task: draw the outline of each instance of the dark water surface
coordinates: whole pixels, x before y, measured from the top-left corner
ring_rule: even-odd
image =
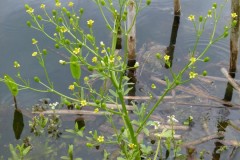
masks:
[[[21,76],[28,78],[33,85],[37,85],[31,79],[36,75],[43,79],[44,75],[36,60],[31,54],[35,49],[31,43],[31,38],[36,38],[39,42],[40,47],[49,49],[48,64],[49,74],[54,82],[55,88],[62,92],[68,93],[68,85],[73,81],[70,77],[67,67],[63,67],[58,64],[59,59],[64,59],[58,53],[63,52],[54,49],[54,44],[38,32],[26,26],[26,21],[30,18],[23,7],[26,2],[35,8],[35,12],[40,12],[39,7],[41,3],[46,3],[46,8],[54,8],[54,1],[50,1],[22,0],[18,1],[12,0],[0,1],[0,75],[7,73],[12,76],[16,75],[16,70],[13,66],[13,63],[16,59],[21,65]],[[225,131],[225,139],[234,140],[240,140],[239,132],[228,126],[222,127],[228,119],[240,124],[239,119],[240,115],[239,110],[225,108],[218,104],[223,108],[196,107],[189,105],[182,106],[168,104],[164,104],[156,113],[165,119],[169,115],[175,114],[180,123],[190,115],[194,117],[195,124],[190,131],[183,134],[186,140],[193,140],[206,135],[203,129],[203,124],[207,124],[210,133],[214,133],[223,127]],[[153,0],[151,6],[144,9],[139,15],[137,22],[137,50],[150,43],[157,44],[164,46],[169,46],[174,16],[173,15],[173,6],[172,1],[166,0]],[[174,70],[179,70],[187,60],[189,50],[191,49],[195,41],[193,25],[187,19],[188,15],[192,14],[199,15],[206,15],[213,2],[223,4],[224,0],[181,0],[182,9],[174,53],[173,66]],[[31,119],[24,114],[23,118],[25,126],[20,138],[20,140],[16,140],[13,130],[13,119],[14,113],[13,100],[5,85],[0,82],[0,160],[2,155],[6,159],[11,156],[8,146],[10,143],[15,144],[21,143],[23,138],[33,135],[29,132],[28,121]],[[31,142],[34,148],[29,156],[33,159],[59,159],[60,156],[67,155],[67,145],[73,143],[84,143],[77,139],[69,139],[61,138],[57,140],[52,140],[46,141],[41,137],[36,138],[34,137]],[[204,69],[208,70],[209,75],[223,77],[220,68],[223,67],[228,68],[229,50],[229,37],[212,46],[209,52],[208,56],[212,58],[210,64],[200,66],[197,70],[201,71]],[[95,23],[97,38],[99,41],[103,40],[107,43],[109,43],[111,36],[107,31],[97,8],[92,1],[85,0],[73,1],[76,8],[82,7],[85,8],[85,14],[83,18],[83,23],[90,19],[94,19]],[[23,91],[17,97],[20,108],[31,111],[31,105],[37,103],[40,98],[48,97],[54,101],[59,101],[59,98],[48,93],[42,93],[40,94],[28,91]],[[227,159],[233,147],[229,147],[229,151],[219,154],[215,153],[217,145],[213,140],[198,146],[198,152],[205,148],[209,152],[206,159]],[[76,147],[76,155],[85,159],[102,159],[103,151],[88,151],[84,146]],[[204,87],[212,94],[223,99],[227,84],[226,82],[214,82],[213,84]],[[139,82],[136,86],[136,95],[144,95],[145,91],[141,90],[142,87],[147,91],[146,86],[150,86],[153,81],[146,79],[147,72],[137,76]],[[219,23],[216,35],[220,35],[223,31],[223,27],[229,23],[230,17],[230,2],[228,2],[223,11],[222,18]],[[212,29],[212,24],[208,23],[203,37],[200,41],[198,50],[200,53],[208,41],[209,35]],[[100,118],[93,119],[89,118],[86,122],[86,131],[90,130],[96,126],[100,125],[104,120]],[[72,128],[74,125],[74,118],[63,117],[62,131],[67,128]],[[232,102],[239,104],[239,97],[234,91]],[[191,101],[203,103],[204,99],[195,97]],[[194,84],[202,84],[197,81],[193,81]],[[49,31],[53,31],[54,28],[49,27]],[[64,2],[63,5],[67,5],[68,2]],[[240,155],[238,152],[235,159]],[[162,74],[154,72],[155,75]],[[236,78],[240,78],[237,73]]]

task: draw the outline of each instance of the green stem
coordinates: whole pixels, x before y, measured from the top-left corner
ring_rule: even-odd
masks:
[[[157,146],[157,149],[155,153],[154,160],[157,160],[158,153],[161,147],[160,146],[161,142],[161,138],[159,138]]]

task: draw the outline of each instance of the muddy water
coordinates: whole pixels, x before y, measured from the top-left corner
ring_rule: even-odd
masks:
[[[0,75],[6,73],[13,75],[17,72],[13,67],[14,60],[18,60],[21,65],[22,76],[29,78],[31,83],[31,77],[38,75],[41,79],[44,75],[40,67],[37,66],[37,61],[30,55],[35,49],[31,44],[31,39],[35,38],[39,40],[41,46],[47,48],[50,52],[48,60],[49,64],[48,66],[50,75],[59,91],[65,92],[68,85],[71,81],[68,70],[58,65],[58,60],[64,58],[56,53],[64,51],[55,51],[53,43],[34,30],[27,28],[25,24],[29,17],[25,12],[24,4],[28,3],[34,8],[38,8],[43,1],[23,0],[19,1],[9,0],[0,2],[0,63]],[[168,115],[174,114],[181,124],[191,114],[194,118],[194,123],[189,131],[181,133],[186,141],[196,140],[200,137],[220,131],[225,131],[224,138],[228,140],[240,140],[239,132],[226,125],[226,120],[231,119],[234,123],[239,124],[239,110],[226,108],[222,105],[218,103],[214,103],[205,98],[194,96],[190,99],[177,100],[178,103],[170,103],[166,102],[160,106],[156,113],[165,120]],[[156,50],[150,50],[158,47],[163,48],[172,45],[171,41],[172,27],[174,21],[173,16],[173,5],[171,1],[167,0],[153,0],[152,5],[141,12],[137,20],[137,49],[139,54],[156,52]],[[187,19],[189,14],[203,15],[207,15],[207,10],[211,8],[211,4],[217,1],[209,0],[182,0],[182,12],[174,47],[174,57],[172,61],[172,66],[175,71],[179,70],[187,60],[189,51],[194,43],[194,31],[192,25]],[[10,156],[8,143],[17,144],[22,141],[16,139],[12,128],[14,111],[12,104],[13,100],[4,84],[0,84],[0,153],[5,159]],[[68,144],[73,143],[72,139],[59,138],[58,140],[53,140],[45,141],[45,137],[33,138],[32,142],[36,150],[31,152],[31,156],[35,159],[54,159],[66,154]],[[214,76],[222,76],[220,69],[221,66],[227,67],[229,55],[229,41],[228,38],[214,45],[209,51],[208,55],[213,60],[207,65],[200,65],[198,71],[205,69],[209,70],[209,75]],[[90,18],[94,19],[96,24],[101,32],[97,35],[97,39],[109,41],[110,37],[106,30],[99,13],[91,1],[85,0],[74,2],[76,6],[85,8],[86,13],[83,22]],[[155,81],[145,78],[151,75],[160,77],[169,72],[163,65],[160,65],[161,72],[151,66],[145,66],[151,68],[151,70],[144,70],[141,75],[139,70],[136,75],[138,80],[136,87],[136,95],[146,95],[150,90],[150,85]],[[54,101],[59,101],[57,97],[50,94],[38,94],[28,91],[20,93],[18,97],[19,106],[30,112],[32,104],[39,103],[37,99],[48,97]],[[195,80],[192,83],[211,95],[224,98],[227,82],[212,81],[214,83],[207,83]],[[216,151],[220,144],[213,140],[198,146],[198,152],[205,148],[209,152],[205,159],[227,159],[231,152],[232,147],[226,152],[219,154]],[[227,24],[230,19],[229,2],[225,8],[217,30],[216,35],[221,34],[223,27]],[[94,155],[83,147],[79,146],[77,156],[87,159],[95,159],[100,155],[102,155],[102,151],[94,151]],[[203,37],[200,41],[198,51],[202,51],[208,40],[212,25],[208,23]],[[28,136],[32,136],[28,127],[28,122],[31,116],[24,115],[24,128],[21,137],[22,139]],[[66,117],[62,127],[63,134],[65,128],[73,127],[75,118],[68,121]],[[96,125],[92,120],[86,121],[87,130],[93,129]],[[232,102],[240,104],[238,95],[233,91]],[[163,87],[158,87],[160,88],[152,94],[156,95],[160,94]],[[47,7],[54,8],[54,2],[48,2]],[[180,95],[184,93],[177,90],[171,94]],[[99,125],[104,121],[101,119],[96,119]],[[141,48],[151,45],[143,52]],[[75,143],[82,144],[75,137]],[[60,69],[65,74],[57,74]],[[195,104],[208,104],[204,107]],[[223,3],[223,0],[218,0],[217,3]],[[216,106],[221,108],[211,107],[209,106]],[[55,28],[49,28],[50,31]],[[40,10],[36,9],[36,13]],[[236,78],[240,77],[237,74]],[[187,102],[189,104],[182,104]]]

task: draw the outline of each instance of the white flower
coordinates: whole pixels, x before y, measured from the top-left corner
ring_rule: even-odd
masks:
[[[170,123],[175,122],[176,123],[180,122],[175,118],[175,115],[170,115],[172,116],[167,116],[168,120],[167,122]]]
[[[57,102],[53,103],[50,103],[49,105],[54,111],[55,107],[60,103]]]
[[[63,60],[59,60],[59,63],[63,65],[66,64],[66,61]]]

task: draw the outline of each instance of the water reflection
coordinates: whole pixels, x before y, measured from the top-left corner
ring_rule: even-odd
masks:
[[[166,55],[170,56],[169,60],[170,64],[168,65],[169,64],[165,64],[165,68],[170,68],[172,67],[172,63],[174,56],[175,45],[176,43],[177,35],[180,22],[180,16],[174,16],[174,20],[172,26],[171,36],[169,46],[167,48]]]
[[[20,109],[15,109],[14,112],[13,126],[13,130],[15,135],[15,137],[17,140],[21,138],[22,130],[23,132],[24,126],[23,115]]]

